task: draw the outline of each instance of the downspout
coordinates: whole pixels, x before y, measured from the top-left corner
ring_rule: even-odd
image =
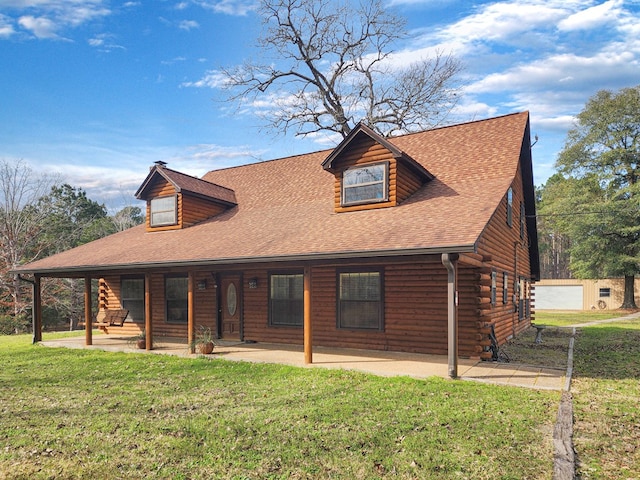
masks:
[[[518,249],[519,241],[515,240],[514,243],[514,291],[513,296],[514,312],[512,315],[512,334],[514,338],[516,334],[516,326],[518,321],[520,317],[519,306],[519,298],[518,291],[520,283],[519,281],[518,266]]]
[[[456,262],[458,259],[458,254],[454,254],[442,253],[442,262],[447,270],[448,276],[447,286],[448,334],[448,369],[449,377],[453,378],[457,378],[458,374],[458,363],[457,318],[457,309],[458,303],[457,290]]]

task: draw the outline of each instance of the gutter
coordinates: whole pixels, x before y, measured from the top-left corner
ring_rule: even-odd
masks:
[[[28,264],[11,272],[15,273],[36,273],[41,275],[52,274],[59,276],[74,273],[78,274],[97,271],[102,272],[139,269],[190,267],[225,265],[243,265],[253,263],[324,261],[363,258],[384,258],[398,256],[438,255],[460,253],[475,253],[475,244],[447,247],[430,247],[424,248],[366,251],[334,252],[324,253],[272,256],[262,257],[258,256],[248,257],[232,257],[194,260],[178,261],[157,261],[104,265],[87,265],[68,267],[28,269]]]

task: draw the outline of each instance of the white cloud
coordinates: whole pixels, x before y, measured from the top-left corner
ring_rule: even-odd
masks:
[[[466,88],[468,93],[483,93],[495,91],[516,91],[531,88],[536,88],[566,90],[580,89],[593,85],[599,85],[604,84],[613,77],[619,78],[626,71],[631,75],[638,72],[638,61],[631,52],[621,52],[616,54],[608,53],[597,53],[591,57],[586,57],[573,54],[558,54],[526,64],[521,64],[502,72],[490,74]]]
[[[219,71],[215,70],[208,70],[201,79],[193,82],[183,82],[180,87],[194,87],[201,88],[205,87],[210,88],[224,88],[228,81],[227,77]]]
[[[99,34],[89,39],[87,42],[90,46],[94,47],[103,52],[110,52],[115,49],[122,50],[127,50],[124,46],[116,44],[114,41],[114,36],[110,34],[105,33],[103,34]]]
[[[109,15],[111,11],[103,5],[105,0],[0,0],[0,7],[6,8],[6,14],[0,18],[0,33],[1,38],[17,32],[3,29],[3,25],[9,24],[9,20],[13,20],[22,28],[40,39],[61,39],[60,33],[68,28],[74,28],[98,18]]]
[[[18,24],[25,29],[33,33],[37,38],[44,39],[58,38],[58,34],[55,32],[58,30],[59,26],[49,18],[43,17],[35,17],[28,15],[30,16],[23,16],[18,19]]]
[[[196,21],[188,20],[184,20],[179,22],[178,27],[180,29],[188,31],[200,27],[199,23]]]
[[[610,0],[603,3],[575,13],[564,19],[558,23],[558,28],[562,31],[589,30],[614,22],[621,15],[624,2],[621,0]]]
[[[243,16],[256,9],[257,5],[257,0],[191,0],[192,3],[205,9],[210,10],[216,13],[238,16]]]
[[[0,14],[0,38],[7,38],[13,35],[15,32],[12,19],[6,15]]]

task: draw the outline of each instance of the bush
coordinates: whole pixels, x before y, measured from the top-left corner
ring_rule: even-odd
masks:
[[[11,316],[13,315],[0,315],[0,335],[8,335],[24,333],[30,331],[31,327],[30,323],[28,319],[25,315]]]

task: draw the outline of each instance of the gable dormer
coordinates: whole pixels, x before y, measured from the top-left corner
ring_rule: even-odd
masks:
[[[166,163],[157,161],[145,180],[136,193],[136,198],[146,201],[146,223],[147,231],[153,231],[172,230],[185,228],[217,215],[232,207],[237,205],[234,191],[213,183],[166,168]]]
[[[365,125],[360,123],[350,133],[333,151],[322,164],[324,169],[335,175],[335,211],[340,212],[397,206],[420,188],[428,181],[434,178],[425,168],[400,149]]]

